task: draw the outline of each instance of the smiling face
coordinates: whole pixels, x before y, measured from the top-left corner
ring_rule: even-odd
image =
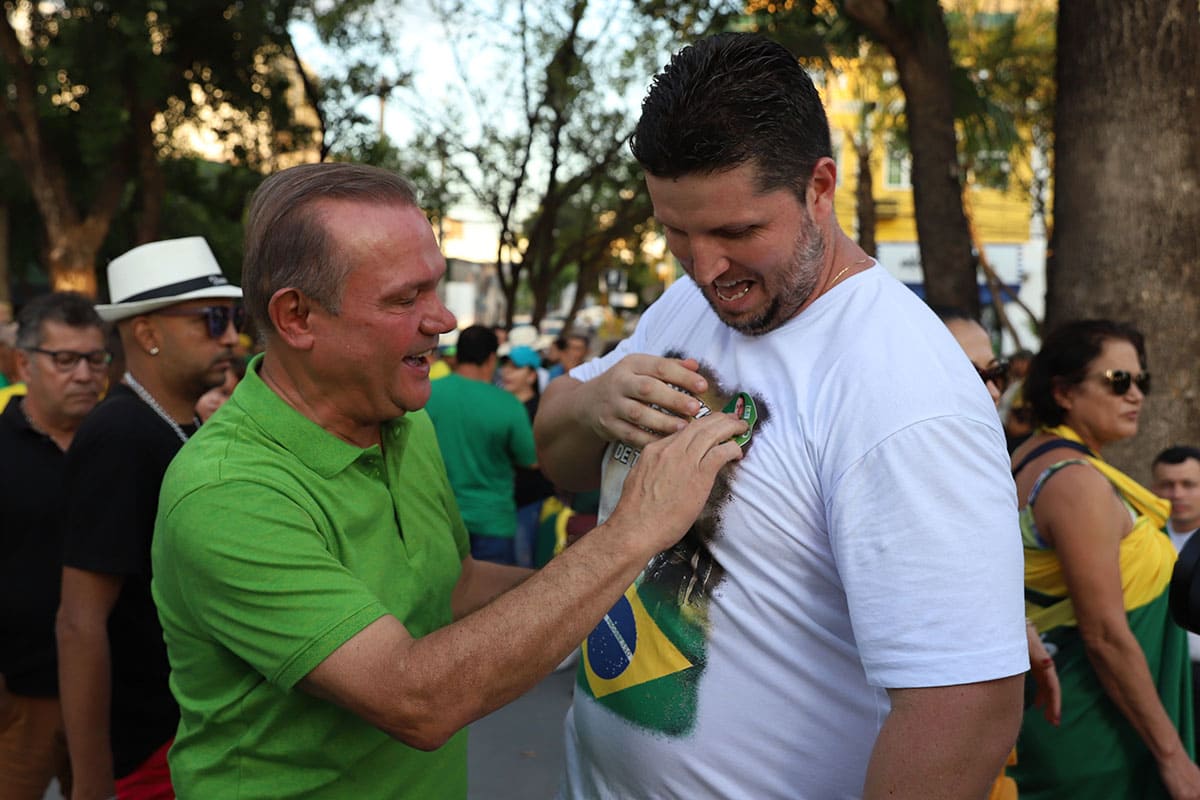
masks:
[[[1135,376],[1142,371],[1137,351],[1131,342],[1121,339],[1106,339],[1099,354],[1087,367],[1085,378],[1081,383],[1054,389],[1055,402],[1065,411],[1064,422],[1074,429],[1094,451],[1109,443],[1132,437],[1138,431],[1138,421],[1145,397],[1133,381],[1123,395],[1114,394],[1110,382],[1103,376],[1107,370],[1126,371]]]
[[[430,395],[430,357],[440,335],[455,328],[455,318],[437,297],[437,286],[445,271],[445,263],[426,217],[416,206],[380,205],[349,201],[325,201],[319,217],[339,242],[340,256],[351,265],[336,314],[316,306],[312,311],[313,361],[340,414],[362,425],[382,422],[423,407]]]
[[[759,335],[775,329],[799,313],[813,295],[826,257],[825,237],[804,203],[788,188],[759,191],[754,166],[744,165],[716,174],[689,174],[676,179],[645,176],[657,218],[665,230],[668,247],[701,290],[718,317],[729,326],[747,335]]]

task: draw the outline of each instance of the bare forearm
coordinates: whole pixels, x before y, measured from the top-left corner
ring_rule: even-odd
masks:
[[[985,683],[902,691],[908,695],[907,699],[896,700],[876,742],[868,768],[864,800],[959,800],[985,797],[1013,747],[1020,724],[1023,677],[1019,675]]]
[[[599,485],[601,458],[607,443],[584,423],[579,413],[586,403],[586,384],[564,375],[549,385],[540,403],[534,425],[540,469],[554,484],[569,491],[587,491]]]
[[[641,549],[621,543],[630,534],[598,528],[520,585],[460,621],[416,641],[407,649],[396,673],[403,676],[410,704],[396,711],[395,722],[381,727],[410,744],[437,746],[458,729],[520,696],[550,671],[580,643],[635,579],[650,555]],[[423,700],[416,708],[410,702],[415,696]]]
[[[515,587],[528,578],[534,571],[527,568],[492,563],[468,559],[464,564],[464,580],[461,581],[452,598],[452,608],[455,620],[460,619],[484,606],[503,593]]]
[[[1160,761],[1186,752],[1177,731],[1162,705],[1143,651],[1131,631],[1124,627],[1084,637],[1085,649],[1099,679],[1107,694],[1143,740],[1156,759]]]
[[[110,660],[106,630],[85,631],[59,621],[58,632],[60,697],[73,777],[72,800],[108,799],[114,795],[111,746],[109,737],[110,707]]]

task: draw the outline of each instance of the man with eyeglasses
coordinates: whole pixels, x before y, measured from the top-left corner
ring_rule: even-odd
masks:
[[[105,386],[105,371],[111,355],[104,349],[103,323],[88,299],[76,293],[62,292],[37,297],[20,310],[15,348],[15,375],[26,384],[26,395],[13,398],[0,417],[0,506],[3,510],[0,542],[4,555],[0,560],[0,795],[11,800],[40,800],[52,779],[57,777],[65,792],[69,790],[69,769],[59,701],[54,622],[59,596],[62,539],[57,516],[62,504],[64,454],[85,417],[96,405]]]
[[[66,502],[61,605],[58,618],[60,690],[77,799],[120,797],[174,797],[165,755],[179,720],[179,710],[168,689],[168,664],[157,614],[151,598],[150,548],[160,485],[168,464],[199,424],[193,409],[201,394],[222,383],[233,358],[242,319],[240,289],[229,284],[203,237],[193,237],[144,244],[111,261],[107,273],[112,303],[96,307],[100,317],[117,325],[128,370],[80,429],[67,455],[64,495]]]

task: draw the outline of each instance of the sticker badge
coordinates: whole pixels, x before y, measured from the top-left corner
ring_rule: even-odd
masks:
[[[758,413],[757,406],[753,398],[748,393],[738,392],[721,411],[733,414],[747,423],[748,427],[746,432],[737,436],[733,437],[733,441],[743,448],[752,437],[755,426],[758,420]]]

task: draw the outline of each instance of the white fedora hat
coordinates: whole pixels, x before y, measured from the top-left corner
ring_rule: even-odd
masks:
[[[139,246],[111,261],[107,268],[109,292],[112,303],[95,306],[99,316],[106,321],[117,321],[189,300],[208,298],[242,298],[242,289],[229,284],[204,237],[197,236],[149,243]]]

